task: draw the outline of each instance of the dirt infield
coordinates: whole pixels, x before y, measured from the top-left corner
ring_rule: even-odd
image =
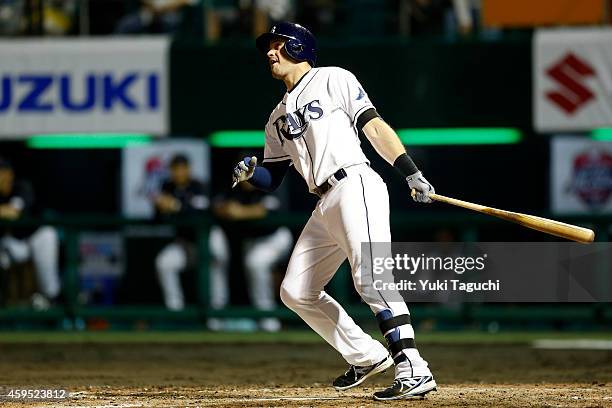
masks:
[[[72,393],[68,399],[53,401],[1,401],[0,405],[8,407],[37,406],[131,407],[148,406],[281,407],[327,406],[336,407],[384,406],[453,407],[612,407],[612,351],[596,351],[535,350],[524,344],[421,344],[422,353],[429,360],[440,388],[423,400],[382,403],[371,400],[372,392],[389,384],[393,374],[389,372],[355,390],[338,393],[327,384],[345,369],[345,364],[327,345],[320,342],[296,343],[179,343],[154,343],[0,344],[0,384],[5,394],[10,388],[29,389],[63,388]]]

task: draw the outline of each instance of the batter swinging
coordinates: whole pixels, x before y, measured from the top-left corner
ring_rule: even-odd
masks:
[[[415,194],[414,199],[420,202],[432,202],[427,195],[434,190],[409,157],[396,134],[379,116],[364,90],[353,74],[338,67],[315,68],[316,42],[314,36],[301,25],[286,22],[277,24],[256,39],[257,48],[266,55],[273,77],[283,81],[287,90],[282,100],[273,111],[265,128],[266,138],[263,163],[258,166],[256,157],[246,158],[237,164],[233,172],[234,184],[247,180],[255,187],[268,191],[276,190],[292,164],[306,181],[310,191],[321,197],[295,246],[281,288],[281,300],[341,354],[351,367],[332,383],[337,390],[348,390],[395,364],[395,381],[390,387],[373,395],[376,400],[391,400],[424,395],[437,387],[426,362],[416,348],[409,312],[404,302],[390,301],[381,293],[379,298],[362,296],[371,308],[388,343],[389,350],[362,330],[338,303],[323,290],[344,260],[348,257],[356,289],[361,292],[361,242],[391,242],[389,219],[389,200],[386,185],[376,172],[372,170],[360,146],[358,131],[362,130],[377,152],[399,171]]]

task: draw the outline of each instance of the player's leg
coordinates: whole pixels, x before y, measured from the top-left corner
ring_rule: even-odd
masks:
[[[228,271],[230,256],[229,244],[225,232],[218,226],[213,226],[210,231],[209,238],[209,249],[211,257],[210,270],[210,304],[213,309],[220,309],[227,305],[229,298]]]
[[[281,298],[286,305],[295,312],[316,332],[340,353],[349,364],[356,366],[369,366],[379,362],[387,357],[388,353],[384,346],[362,330],[345,311],[340,304],[324,291],[324,287],[330,280],[347,256],[330,237],[317,207],[298,239],[290,260],[286,275],[281,286]]]
[[[21,240],[9,235],[5,235],[0,241],[0,245],[10,258],[10,262],[18,264],[26,262],[30,256],[30,249],[27,243]]]
[[[32,252],[32,259],[36,270],[38,286],[43,295],[48,299],[54,299],[59,295],[61,288],[59,273],[58,259],[59,247],[59,238],[56,229],[50,226],[42,226],[34,232],[28,241]]]
[[[217,226],[212,226],[210,232],[209,237],[210,265],[209,272],[210,292],[210,305],[212,309],[220,309],[224,307],[228,304],[229,298],[228,267],[229,269],[230,253],[229,244],[225,233],[221,227]],[[226,325],[223,319],[211,317],[207,319],[207,327],[211,330],[217,331],[224,329]]]
[[[273,233],[269,235],[255,239],[245,255],[245,261],[249,286],[249,292],[252,302],[258,309],[269,310],[276,306],[273,292],[271,270],[274,264],[289,253],[293,240],[292,234],[288,228],[283,227],[278,229]]]
[[[274,293],[272,275],[272,270],[273,266],[289,253],[293,242],[293,238],[290,230],[285,227],[281,227],[271,234],[254,240],[246,252],[245,259],[249,293],[251,301],[256,308],[262,310],[271,310],[276,307],[276,303]],[[264,318],[259,322],[262,329],[268,331],[278,331],[280,328],[280,322],[275,318]]]
[[[373,267],[362,267],[361,242],[391,242],[389,219],[389,201],[386,186],[380,177],[368,167],[362,166],[366,168],[358,174],[354,172],[334,188],[330,197],[329,208],[325,213],[326,221],[332,226],[333,236],[349,255],[355,287],[374,313],[396,363],[396,378],[411,378],[431,375],[427,362],[420,356],[414,341],[414,332],[406,304],[402,301],[398,301],[399,295],[376,291],[371,288],[372,277],[367,278],[361,273],[372,273]]]
[[[180,279],[180,274],[187,265],[187,255],[185,250],[179,243],[171,243],[164,247],[157,256],[155,261],[157,273],[166,307],[171,310],[180,310],[184,308],[184,297]]]
[[[9,284],[8,280],[10,276],[9,271],[16,266],[27,262],[30,256],[30,249],[27,243],[10,235],[5,235],[0,238],[0,286],[5,287]],[[40,309],[48,307],[48,302],[45,302]],[[33,305],[35,308],[39,308],[33,297]]]

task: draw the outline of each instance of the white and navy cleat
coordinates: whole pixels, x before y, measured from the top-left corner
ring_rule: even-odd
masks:
[[[333,385],[336,390],[346,390],[354,387],[364,382],[368,378],[380,373],[385,372],[387,368],[393,366],[394,362],[389,354],[386,358],[375,364],[363,367],[351,365],[345,374],[341,375],[333,381]]]
[[[380,401],[406,399],[416,397],[424,398],[426,394],[437,389],[437,385],[432,376],[420,376],[422,377],[402,378],[395,379],[394,383],[385,390],[374,393],[374,399]]]

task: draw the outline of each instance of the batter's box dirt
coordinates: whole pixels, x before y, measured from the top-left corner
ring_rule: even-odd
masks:
[[[424,399],[414,399],[409,401],[377,402],[372,400],[373,388],[364,388],[356,391],[338,392],[328,387],[286,388],[269,388],[237,387],[212,389],[186,388],[187,387],[150,390],[140,389],[89,388],[85,391],[75,391],[70,398],[61,402],[10,402],[4,405],[9,408],[18,407],[80,407],[119,408],[144,406],[149,407],[298,407],[363,407],[412,406],[421,408],[438,407],[612,407],[612,387],[606,385],[591,387],[578,385],[556,384],[537,385],[456,384],[439,388],[437,392],[431,393]]]
[[[70,392],[70,398],[53,401],[0,400],[2,407],[188,407],[377,407],[394,406],[426,408],[431,407],[612,407],[612,354],[607,351],[561,350],[536,350],[525,344],[422,344],[421,351],[428,360],[439,386],[423,400],[388,402],[377,402],[372,399],[372,393],[388,386],[393,380],[393,369],[370,380],[353,390],[338,392],[331,387],[331,380],[346,370],[346,365],[331,347],[322,342],[299,344],[269,343],[196,343],[180,344],[158,343],[83,343],[69,344],[31,344],[1,343],[0,372],[0,388],[39,389],[64,389]]]

